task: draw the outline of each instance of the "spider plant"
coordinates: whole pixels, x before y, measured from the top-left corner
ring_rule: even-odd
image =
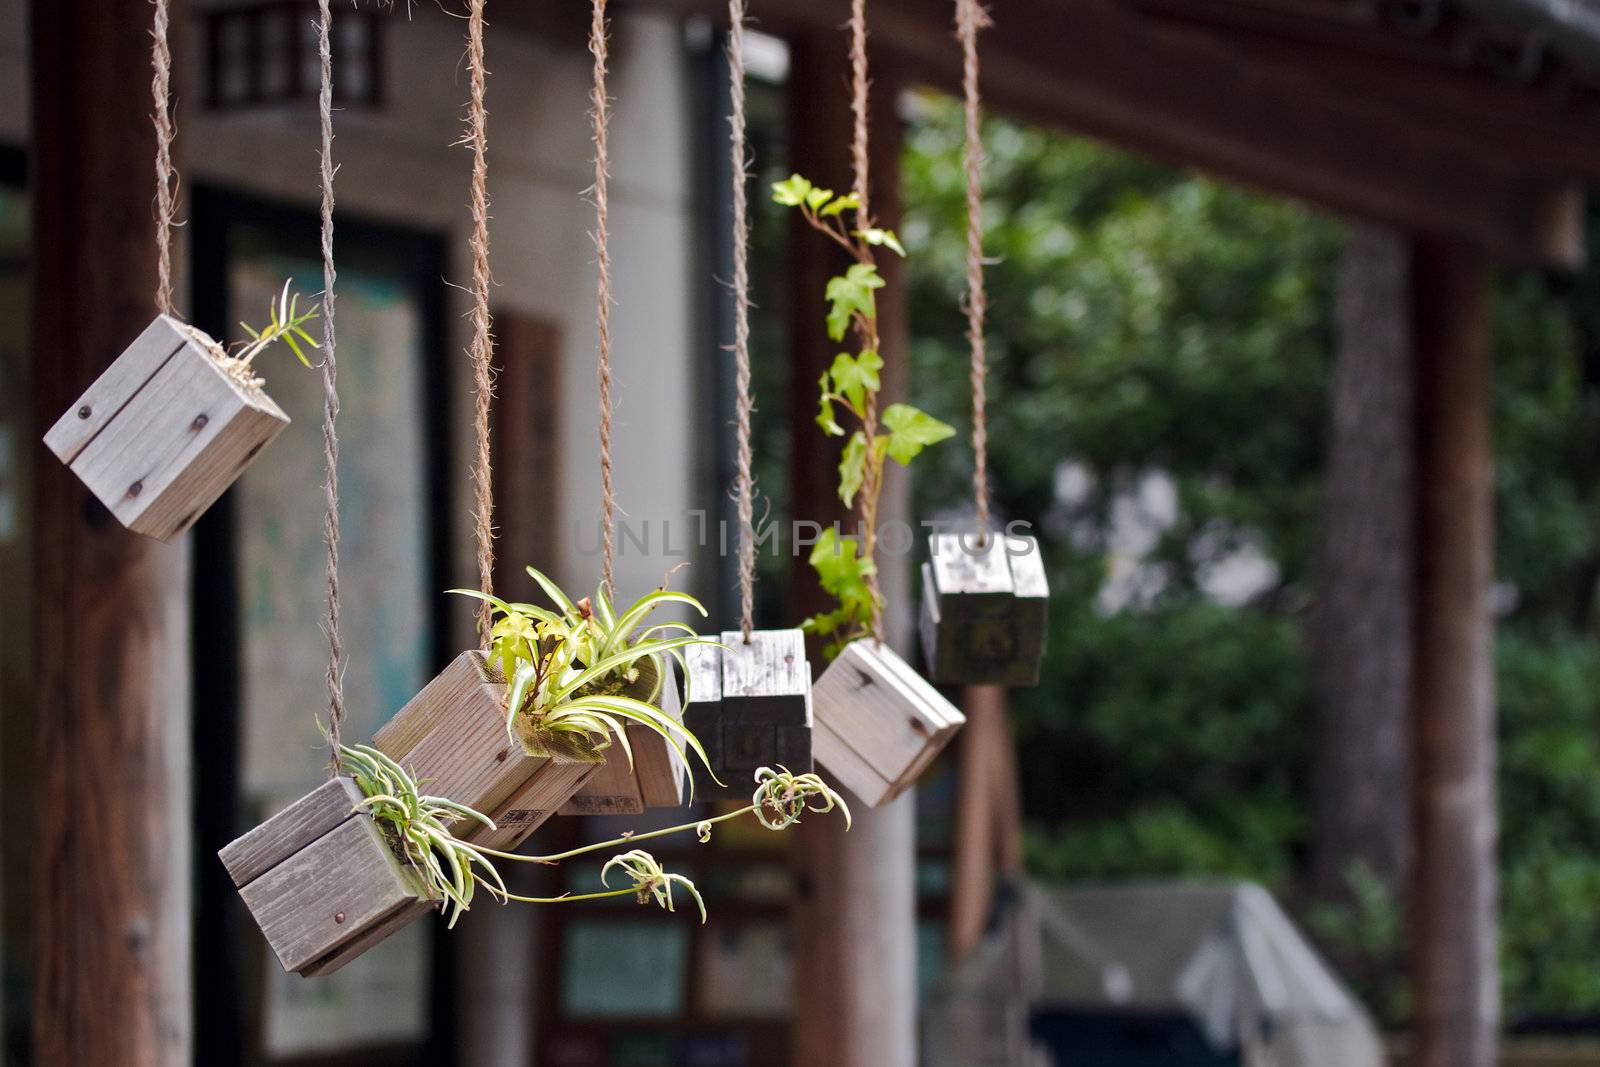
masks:
[[[690,750],[710,769],[708,757],[697,737],[659,707],[662,686],[667,683],[666,656],[682,661],[682,649],[690,644],[713,643],[682,622],[648,622],[653,611],[670,604],[686,604],[705,616],[705,608],[692,596],[660,586],[618,613],[601,588],[591,597],[575,601],[536,568],[526,568],[556,607],[511,602],[472,589],[451,590],[490,603],[494,617],[488,658],[507,680],[507,731],[528,754],[572,762],[601,762],[614,739],[632,762],[632,749],[625,730],[629,722],[642,725],[661,737],[687,764]]]
[[[626,834],[613,839],[579,847],[560,853],[541,856],[511,853],[483,847],[478,850],[488,856],[503,860],[541,864],[555,864],[575,857],[622,846],[693,831],[702,843],[709,841],[714,826],[752,814],[765,829],[780,831],[799,822],[806,812],[824,813],[839,809],[845,817],[847,831],[851,825],[851,815],[845,800],[816,773],[795,774],[780,766],[776,769],[762,766],[755,774],[756,786],[750,804],[711,818],[650,831]]]
[[[611,858],[601,870],[602,892],[533,898],[509,892],[489,855],[508,855],[464,842],[455,836],[450,825],[459,820],[474,821],[493,829],[494,821],[471,808],[444,798],[420,794],[416,780],[390,757],[367,745],[341,746],[342,763],[365,795],[358,808],[366,810],[385,831],[397,855],[419,874],[431,899],[443,902],[449,928],[470,905],[479,884],[502,904],[512,901],[540,904],[575,902],[634,894],[642,905],[654,900],[667,911],[674,911],[673,886],[682,886],[698,904],[702,923],[707,919],[704,903],[694,883],[685,876],[666,871],[649,853],[636,849]],[[633,880],[631,887],[609,889],[609,873],[618,866]]]
[[[494,830],[493,820],[469,807],[444,798],[420,794],[416,781],[397,762],[373,747],[361,745],[340,747],[342,763],[365,796],[358,806],[367,811],[386,833],[398,856],[412,867],[422,879],[431,898],[443,902],[450,928],[470,906],[476,885],[481,882],[502,896],[506,889],[491,860],[478,849],[456,837],[449,827],[459,820],[475,821]],[[474,870],[475,865],[487,872],[487,878]]]
[[[281,341],[288,346],[304,366],[313,367],[305,348],[317,349],[321,347],[304,326],[318,316],[318,305],[313,303],[303,310],[299,306],[299,295],[290,292],[290,282],[286,281],[279,295],[269,302],[267,325],[258,329],[244,322],[239,325],[249,336],[250,340],[226,348],[202,331],[186,323],[180,324],[191,340],[207,352],[222,371],[245,389],[259,389],[265,382],[253,373],[252,365],[256,357],[276,342]]]
[[[304,328],[306,323],[318,317],[318,305],[314,303],[301,312],[298,305],[299,295],[290,291],[291,282],[285,281],[282,291],[276,299],[270,302],[268,324],[259,330],[242,321],[238,324],[252,338],[230,356],[243,368],[249,368],[256,356],[279,340],[283,341],[306,367],[312,366],[302,347],[302,343],[316,349],[321,346]]]

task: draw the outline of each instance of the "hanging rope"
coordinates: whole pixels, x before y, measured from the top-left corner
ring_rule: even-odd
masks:
[[[963,80],[965,115],[964,163],[966,184],[967,232],[966,265],[968,295],[965,303],[971,356],[970,383],[973,400],[973,423],[972,438],[974,454],[973,490],[980,547],[988,541],[990,521],[990,494],[987,462],[985,313],[986,297],[983,271],[981,166],[984,158],[980,121],[981,117],[977,39],[980,30],[993,24],[980,0],[957,0],[956,27],[963,52]]]
[[[730,74],[730,155],[732,170],[734,349],[736,372],[737,507],[741,538],[739,552],[739,586],[741,602],[741,625],[744,642],[749,644],[753,628],[755,569],[755,532],[753,526],[753,452],[751,442],[752,401],[749,349],[749,286],[748,253],[749,230],[747,201],[748,159],[746,145],[746,107],[744,47],[745,0],[729,0],[730,32],[728,55]]]
[[[474,428],[476,447],[473,465],[474,517],[480,590],[492,594],[494,551],[493,511],[489,419],[493,390],[492,369],[493,343],[489,305],[490,285],[487,176],[487,113],[485,105],[486,73],[484,57],[484,0],[470,0],[468,47],[467,57],[470,75],[470,100],[465,141],[473,155],[470,197],[473,307],[471,315],[473,333],[469,350],[474,370]],[[479,610],[478,625],[482,647],[488,649],[492,624],[492,606],[485,600]]]
[[[611,301],[607,222],[608,212],[608,156],[607,141],[609,110],[606,86],[608,44],[607,39],[606,0],[593,0],[589,47],[594,58],[591,97],[593,128],[595,176],[593,194],[596,210],[595,240],[598,269],[597,318],[598,346],[599,427],[603,517],[602,532],[603,564],[602,586],[608,599],[615,600],[614,578],[616,514],[611,453],[611,426],[612,418],[609,315]]]
[[[156,135],[156,194],[157,284],[154,300],[158,311],[163,314],[174,315],[172,272],[172,231],[175,225],[177,177],[172,164],[171,149],[174,138],[174,128],[170,108],[170,89],[172,58],[169,41],[169,0],[154,0],[154,18],[152,30],[152,77],[153,119]]]
[[[864,0],[852,0],[850,15],[853,131],[852,143],[853,191],[859,202],[858,217],[860,228],[865,229],[872,225],[869,203],[869,141],[867,35]],[[863,543],[862,554],[869,559],[874,557],[877,537],[877,518],[878,476],[871,461],[864,464],[863,482],[858,495],[858,509]],[[871,627],[874,638],[881,644],[884,638],[881,584],[875,569],[866,577],[872,601]],[[870,448],[877,435],[878,405],[876,392],[869,390],[866,395],[863,432]],[[875,348],[877,328],[875,322],[872,328]]]
[[[343,655],[340,633],[338,463],[339,452],[336,425],[339,409],[336,376],[335,291],[336,275],[333,247],[334,178],[332,112],[331,12],[329,0],[319,0],[318,49],[320,64],[319,111],[320,123],[321,245],[323,275],[322,317],[324,338],[322,348],[321,373],[324,395],[322,434],[325,470],[324,478],[327,612],[325,622],[330,654],[326,678],[329,692],[329,719],[326,733],[330,749],[332,773],[340,772],[344,708],[342,687]]]

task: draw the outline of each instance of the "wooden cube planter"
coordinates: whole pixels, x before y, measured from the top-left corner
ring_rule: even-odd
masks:
[[[434,907],[420,878],[395,855],[385,834],[370,816],[355,809],[364,796],[352,778],[342,776],[330,780],[221,850],[218,854],[284,970],[309,976],[332,973]]]
[[[642,725],[630,723],[627,727],[627,737],[632,750],[632,765],[617,741],[604,751],[605,760],[559,811],[563,816],[582,815],[639,814],[648,808],[680,807],[685,801],[684,779],[687,770],[682,759],[656,732]],[[666,678],[662,686],[659,707],[670,717],[681,722],[683,718],[679,685],[669,663]]]
[[[374,737],[374,746],[401,764],[418,780],[421,791],[468,805],[492,818],[498,827],[493,831],[474,823],[459,822],[453,829],[467,842],[505,850],[513,849],[567,802],[597,771],[597,765],[568,763],[527,755],[506,730],[505,685],[479,651],[463,652],[401,709]]]
[[[697,796],[748,800],[754,791],[754,776],[759,767],[784,767],[796,774],[813,770],[812,733],[813,725],[811,676],[805,653],[803,634],[798,630],[754,631],[747,645],[740,630],[721,633],[722,646],[693,646],[685,651],[690,676],[684,722],[704,745],[721,787],[707,777],[696,783]]]
[[[922,565],[923,599],[920,629],[923,649],[931,678],[937,684],[984,684],[1028,687],[1038,682],[1047,624],[1048,587],[1039,547],[1034,537],[992,535],[981,548],[973,536],[950,533],[930,537],[930,560]]]
[[[165,541],[187,530],[289,423],[288,417],[260,389],[246,389],[228,375],[208,352],[209,338],[175,319],[162,314],[115,360],[45,435],[44,442],[128,529]]]
[[[815,756],[830,778],[875,808],[896,798],[916,780],[965,721],[964,715],[890,648],[866,638],[849,644],[818,678],[813,688]]]

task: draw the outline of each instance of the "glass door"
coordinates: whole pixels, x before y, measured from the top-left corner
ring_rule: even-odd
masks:
[[[405,1062],[433,1042],[431,923],[411,926],[333,976],[310,981],[284,973],[259,937],[218,864],[204,862],[227,840],[307,792],[324,778],[327,753],[314,719],[327,717],[321,376],[280,348],[262,356],[267,391],[294,421],[195,530],[196,822],[202,875],[196,974],[200,1062]],[[443,543],[444,404],[440,313],[443,243],[431,236],[340,220],[337,313],[342,554],[340,569],[347,739],[365,740],[430,678],[439,662]],[[203,189],[193,203],[197,322],[220,339],[241,337],[240,320],[258,327],[286,280],[306,301],[323,288],[314,215]]]

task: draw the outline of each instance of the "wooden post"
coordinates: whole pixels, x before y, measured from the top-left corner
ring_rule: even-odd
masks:
[[[34,1009],[35,1061],[41,1064],[187,1064],[191,1059],[188,590],[187,545],[166,546],[126,531],[67,468],[38,444],[35,512],[38,758],[40,774],[34,860],[35,968]],[[123,0],[35,1],[31,6],[34,230],[33,408],[37,427],[48,427],[154,315],[153,132],[149,111],[151,7]],[[173,3],[172,25],[182,26],[186,4]]]
[[[1410,284],[1410,243],[1405,236],[1381,227],[1352,225],[1339,273],[1338,316],[1339,337],[1330,398],[1331,413],[1313,637],[1313,689],[1316,713],[1312,751],[1313,885],[1321,899],[1351,900],[1350,866],[1359,863],[1398,895],[1404,886],[1410,859],[1408,720],[1412,680],[1412,615],[1414,496],[1412,442],[1414,416]]]
[[[916,1061],[914,789],[878,810],[852,799],[855,827],[847,833],[839,819],[806,820],[796,831],[796,851],[802,890],[794,911],[795,1003],[790,1059],[796,1065],[826,1064],[830,1067],[911,1067]],[[835,189],[850,188],[847,39],[840,31],[791,38],[789,97],[791,168]],[[789,423],[796,443],[821,442],[814,422],[816,381],[838,350],[823,331],[821,294],[828,277],[846,266],[835,249],[817,235],[797,227],[790,248],[792,368]],[[893,112],[895,83],[875,64],[872,192],[874,212],[891,227],[896,217],[900,133]],[[835,495],[835,464],[815,448],[795,447],[789,474],[793,517],[821,522],[848,521]],[[886,340],[886,393],[903,381],[905,306],[895,278],[886,268],[890,286],[879,306],[880,328]],[[828,605],[801,551],[794,559],[792,610],[807,615]],[[909,636],[911,621],[903,578],[891,600],[891,634]],[[903,490],[888,482],[881,510],[885,517],[904,517]],[[907,560],[889,560],[884,570],[894,571]],[[811,655],[814,670],[824,665],[820,654]]]
[[[1005,721],[1005,690],[997,686],[971,686],[964,689],[962,706],[969,720],[957,742],[959,761],[950,928],[950,953],[959,960],[979,945],[993,907],[1002,836],[1000,791],[993,779],[1000,775],[1004,765],[1002,747],[1011,744]]]
[[[1416,852],[1410,917],[1416,1063],[1420,1067],[1493,1067],[1500,1015],[1496,923],[1497,900],[1493,634],[1491,612],[1493,505],[1487,267],[1481,253],[1455,242],[1422,238],[1416,245],[1412,276],[1416,365],[1417,436],[1416,455],[1417,511],[1413,759]]]

